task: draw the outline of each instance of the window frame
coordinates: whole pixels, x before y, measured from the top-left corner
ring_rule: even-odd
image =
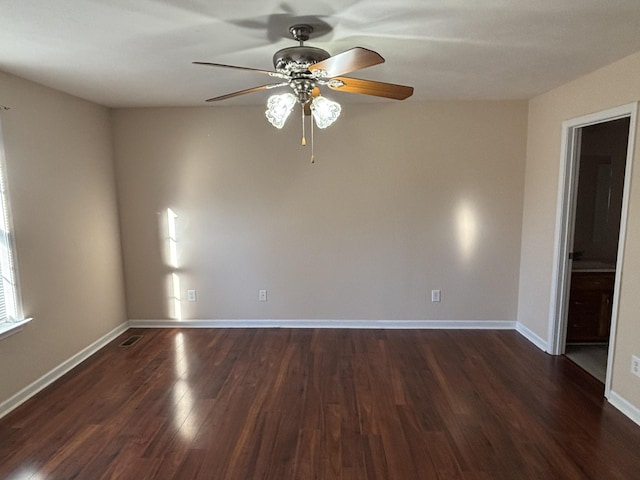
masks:
[[[0,223],[4,223],[4,226],[0,225],[0,237],[0,241],[4,240],[7,247],[6,258],[0,260],[5,264],[9,265],[9,275],[8,282],[5,282],[5,275],[0,267],[0,281],[10,286],[9,293],[0,288],[0,294],[6,299],[9,294],[12,298],[13,308],[7,312],[6,319],[0,319],[0,340],[19,332],[32,318],[24,318],[20,288],[15,241],[8,190],[8,184],[3,132],[0,121]]]

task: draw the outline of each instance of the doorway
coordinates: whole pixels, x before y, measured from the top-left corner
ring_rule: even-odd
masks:
[[[564,122],[556,243],[556,254],[554,260],[554,280],[550,318],[550,353],[557,355],[565,354],[605,384],[605,396],[609,394],[611,362],[613,356],[620,272],[624,243],[637,105],[636,103]]]
[[[577,137],[579,141],[578,150],[577,187],[573,228],[573,240],[570,254],[569,301],[567,308],[567,328],[565,340],[565,355],[601,382],[605,383],[609,342],[619,234],[630,118],[625,117],[578,128]]]

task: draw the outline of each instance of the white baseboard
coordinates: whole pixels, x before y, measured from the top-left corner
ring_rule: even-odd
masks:
[[[131,319],[128,324],[132,328],[336,328],[359,329],[472,329],[476,330],[487,329],[513,330],[516,326],[516,321],[480,321],[458,320],[448,321],[426,320],[336,320],[314,319],[239,319],[235,320],[225,319],[214,320],[210,319],[178,320],[141,320]]]
[[[547,341],[544,340],[523,324],[517,321],[515,328],[518,333],[519,333],[536,346],[543,351],[548,352],[549,345]]]
[[[6,415],[13,410],[56,380],[65,374],[102,348],[122,333],[129,329],[129,322],[124,322],[85,348],[50,371],[11,397],[0,404],[0,418]]]
[[[612,391],[610,391],[607,399],[612,405],[629,418],[637,424],[640,425],[640,408],[638,408],[616,393]]]

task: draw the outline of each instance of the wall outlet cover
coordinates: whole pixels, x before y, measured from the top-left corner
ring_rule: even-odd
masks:
[[[631,372],[635,375],[639,377],[640,377],[640,357],[636,356],[637,355],[632,355],[632,359]]]

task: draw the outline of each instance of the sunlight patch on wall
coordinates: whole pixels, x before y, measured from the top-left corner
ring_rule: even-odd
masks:
[[[459,250],[464,260],[469,261],[472,257],[477,247],[478,235],[478,223],[477,212],[470,202],[463,200],[458,206],[456,214],[457,237]]]
[[[171,208],[167,208],[165,217],[166,221],[165,225],[166,231],[166,259],[168,266],[172,269],[167,284],[169,317],[178,320],[182,320],[181,287],[180,277],[177,272],[178,268],[178,246],[176,224],[177,214]]]
[[[182,318],[181,291],[180,278],[177,273],[173,272],[171,275],[169,301],[170,313],[170,317],[177,320],[181,320]]]
[[[177,216],[171,208],[167,208],[167,229],[168,257],[169,265],[175,268],[179,267],[178,266],[177,246],[176,233],[176,220]]]

